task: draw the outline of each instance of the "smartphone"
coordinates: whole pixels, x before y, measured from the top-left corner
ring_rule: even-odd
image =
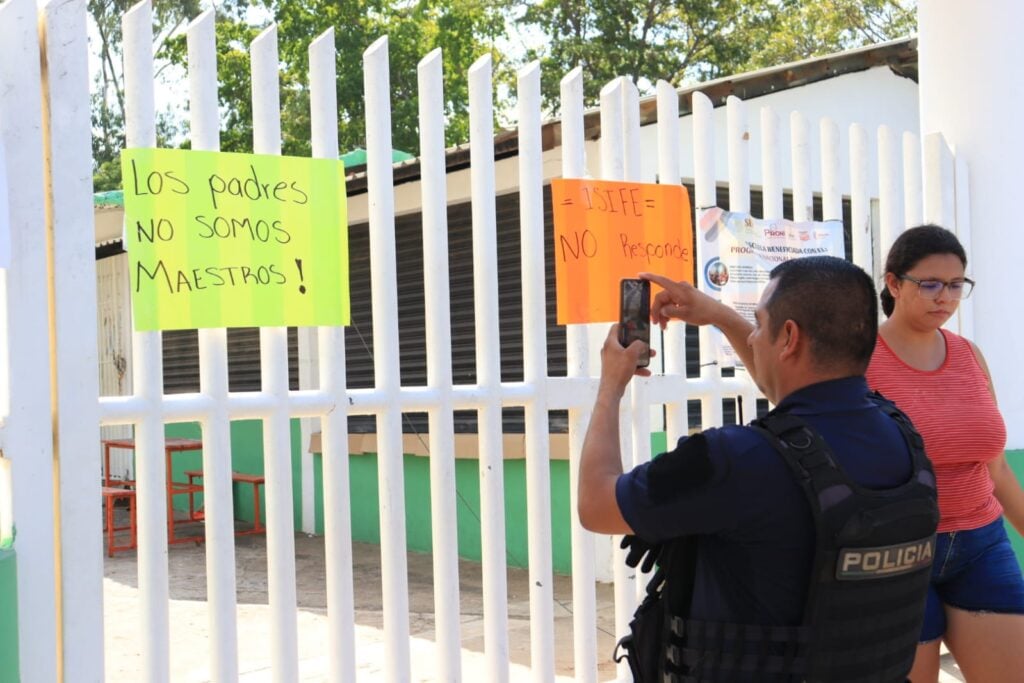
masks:
[[[650,281],[639,279],[622,279],[620,285],[620,316],[619,341],[624,347],[638,339],[649,345],[650,341]],[[648,367],[650,358],[649,352],[645,352],[638,360],[637,367]]]

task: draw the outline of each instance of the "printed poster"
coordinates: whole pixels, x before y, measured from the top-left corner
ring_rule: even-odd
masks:
[[[827,255],[843,258],[845,254],[842,221],[806,222],[756,219],[745,213],[731,212],[714,207],[705,211],[699,219],[699,239],[704,242],[704,261],[701,266],[702,289],[736,310],[753,323],[755,310],[761,294],[769,279],[769,273],[776,265],[793,258]],[[722,367],[734,367],[742,364],[720,331],[715,330],[715,337],[718,341],[718,361]]]
[[[652,272],[692,283],[694,269],[692,215],[688,193],[683,186],[577,179],[554,179],[552,185],[557,307],[557,321],[560,325],[619,321],[620,279],[635,278],[639,272]],[[658,288],[652,284],[652,297]]]
[[[181,150],[128,148],[122,154],[126,234],[134,320],[137,331],[224,327],[301,326],[339,326],[349,324],[349,292],[346,199],[343,164],[338,160]]]

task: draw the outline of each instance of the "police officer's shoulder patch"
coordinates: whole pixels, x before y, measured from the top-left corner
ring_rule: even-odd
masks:
[[[667,502],[680,495],[694,491],[709,483],[713,474],[713,467],[710,457],[707,439],[701,432],[680,440],[675,449],[662,454],[653,460],[647,472],[648,482],[648,491],[652,502],[659,504]]]

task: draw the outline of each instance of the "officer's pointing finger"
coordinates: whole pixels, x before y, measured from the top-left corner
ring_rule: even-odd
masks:
[[[669,278],[658,274],[644,272],[640,272],[638,277],[655,283],[665,289],[672,289],[677,283]]]

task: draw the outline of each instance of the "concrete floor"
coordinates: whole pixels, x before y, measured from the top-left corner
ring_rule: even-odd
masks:
[[[184,544],[169,549],[171,681],[191,683],[210,680],[204,546]],[[270,611],[267,605],[267,574],[264,536],[249,536],[236,538],[236,567],[240,676],[245,682],[270,681]],[[104,599],[107,682],[143,681],[140,652],[144,631],[140,622],[136,553],[129,551],[105,559]],[[324,547],[323,538],[295,534],[300,680],[327,681],[328,661]],[[358,543],[353,546],[355,587],[355,621],[358,681],[383,680],[385,656],[379,551],[378,546]],[[428,554],[408,553],[408,569],[412,681],[434,681],[432,558]],[[487,668],[483,648],[483,605],[480,563],[460,561],[460,581],[463,681],[485,681]],[[531,681],[528,576],[526,570],[508,569],[508,623],[511,681]],[[570,577],[556,576],[554,580],[555,656],[557,681],[573,681],[572,592]],[[597,584],[599,679],[612,681],[616,675],[611,655],[614,644],[614,602],[611,585]],[[944,657],[940,683],[964,680],[948,653]]]
[[[171,681],[210,681],[204,545],[182,544],[169,549]],[[262,535],[236,538],[236,571],[240,673],[243,681],[272,681],[270,665],[270,611],[268,607],[265,539]],[[141,639],[136,553],[128,550],[105,560],[104,601],[107,681],[141,681]],[[295,535],[300,671],[302,681],[328,681],[325,563],[323,538]],[[385,657],[379,546],[359,543],[353,546],[358,681],[382,680]],[[414,681],[435,681],[432,662],[434,657],[432,558],[428,554],[408,553],[408,571],[412,677]],[[481,565],[474,562],[460,561],[462,667],[463,681],[486,681]],[[531,680],[528,575],[524,569],[508,569],[508,619],[511,681]],[[556,680],[573,681],[571,578],[555,576]],[[598,653],[604,659],[598,669],[601,680],[614,679],[615,669],[610,657],[615,641],[613,635],[614,607],[611,586],[600,584],[596,587],[599,622]],[[178,526],[188,535],[188,525]]]

